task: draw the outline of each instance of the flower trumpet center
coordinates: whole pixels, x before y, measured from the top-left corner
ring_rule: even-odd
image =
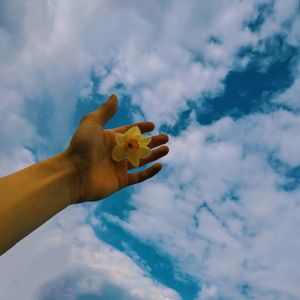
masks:
[[[127,144],[127,149],[131,151],[135,151],[139,150],[139,144],[137,140],[133,138],[129,138],[131,139],[128,139]]]

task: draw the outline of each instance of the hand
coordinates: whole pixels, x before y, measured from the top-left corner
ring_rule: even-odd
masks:
[[[74,203],[99,200],[127,186],[141,182],[150,178],[158,173],[162,167],[161,163],[157,163],[142,171],[128,174],[128,170],[133,169],[133,167],[128,160],[117,162],[112,159],[112,150],[115,145],[115,132],[125,133],[131,127],[135,125],[139,127],[142,133],[149,132],[155,128],[153,122],[142,122],[109,130],[105,130],[103,127],[113,116],[116,112],[118,103],[116,95],[112,95],[105,104],[95,111],[92,112],[83,117],[77,130],[71,140],[70,144],[64,152],[65,157],[75,168],[78,180],[78,198]],[[159,146],[159,148],[154,149],[148,158],[141,160],[140,166],[150,163],[166,155],[169,150],[167,146],[162,144],[167,143],[169,137],[165,134],[160,134],[152,137],[149,147],[152,148]]]

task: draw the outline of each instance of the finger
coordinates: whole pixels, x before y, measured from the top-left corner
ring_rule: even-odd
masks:
[[[149,144],[148,145],[149,148],[154,148],[163,144],[167,143],[169,140],[169,139],[168,135],[164,134],[158,134],[160,135],[153,136]]]
[[[166,145],[162,146],[157,149],[153,150],[151,154],[148,158],[140,160],[140,164],[139,167],[141,167],[145,165],[161,158],[168,154],[169,150],[169,149]],[[135,168],[129,161],[128,159],[127,162],[128,170]]]
[[[155,127],[154,123],[152,122],[139,122],[137,123],[136,123],[119,127],[114,129],[115,132],[124,133],[129,129],[134,126],[138,126],[140,129],[142,134],[143,133],[152,131]]]
[[[139,183],[144,181],[156,175],[162,168],[162,164],[161,163],[157,163],[142,171],[136,172],[128,175],[128,185],[131,185]]]
[[[98,109],[91,113],[91,115],[95,116],[96,120],[102,127],[113,117],[117,110],[118,104],[117,96],[113,94],[112,94],[106,102],[100,107]]]

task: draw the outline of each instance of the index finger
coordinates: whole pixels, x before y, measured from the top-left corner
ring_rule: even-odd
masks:
[[[116,132],[120,133],[124,133],[129,129],[134,126],[138,126],[140,129],[141,133],[150,132],[155,128],[155,126],[153,122],[139,122],[132,124],[123,126],[116,128],[112,129]]]

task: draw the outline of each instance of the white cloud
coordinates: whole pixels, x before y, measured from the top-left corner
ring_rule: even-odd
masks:
[[[300,77],[297,77],[292,86],[280,95],[273,101],[276,102],[284,104],[293,109],[295,109],[299,110],[300,108]]]
[[[28,145],[33,141],[32,138],[35,134],[35,129],[25,118],[21,116],[22,106],[23,102],[19,95],[15,92],[11,90],[4,90],[0,88],[0,136],[1,140],[0,163],[0,176],[3,176],[11,172],[13,172],[32,164],[35,160],[33,154],[23,146]]]
[[[74,299],[79,295],[92,294],[109,298],[118,295],[119,299],[150,299],[156,299],[167,300],[180,299],[176,292],[159,284],[152,279],[126,255],[104,243],[96,237],[92,228],[87,222],[88,211],[80,206],[73,206],[60,213],[50,221],[19,243],[0,258],[1,273],[0,278],[1,299],[22,299],[26,300],[41,299]]]
[[[201,300],[207,300],[212,299],[210,300],[216,299],[218,291],[216,286],[208,286],[204,285],[200,293],[199,291],[198,299]]]
[[[295,66],[294,75],[294,81],[290,87],[282,92],[278,95],[273,98],[272,100],[274,103],[278,103],[283,104],[292,109],[295,110],[299,111],[300,109],[300,65],[299,63]]]
[[[300,192],[299,188],[290,193],[278,188],[286,179],[275,172],[267,162],[267,157],[271,153],[291,166],[300,165],[300,145],[296,139],[300,131],[300,117],[291,113],[279,111],[269,115],[259,114],[249,116],[236,121],[226,118],[210,126],[204,127],[193,124],[177,138],[172,138],[170,146],[171,151],[167,159],[170,170],[167,177],[141,187],[133,197],[133,201],[137,209],[132,211],[127,222],[116,221],[140,238],[152,241],[165,252],[173,256],[178,263],[179,268],[198,279],[209,287],[201,297],[205,299],[212,293],[232,299],[242,298],[237,285],[248,284],[255,299],[264,299],[276,295],[280,297],[295,299],[300,296],[299,284],[300,274],[298,267],[300,260],[300,242],[294,238],[298,233],[300,219],[299,200]]]
[[[294,17],[294,8],[296,1],[275,1],[274,14],[268,19],[260,33],[254,34],[245,26],[245,22],[253,18],[257,13],[258,5],[269,1],[190,1],[186,3],[179,1],[160,2],[156,1],[149,4],[132,1],[87,1],[52,1],[42,2],[34,0],[24,2],[14,1],[2,1],[0,31],[2,43],[0,55],[0,81],[1,99],[8,99],[13,92],[19,100],[19,104],[10,112],[20,114],[30,99],[41,102],[45,92],[52,103],[54,113],[49,116],[51,125],[47,137],[32,132],[29,134],[39,148],[38,158],[42,158],[65,147],[73,129],[70,121],[74,114],[77,98],[81,93],[84,83],[88,81],[91,68],[95,69],[97,74],[104,78],[100,88],[101,92],[110,93],[114,85],[119,82],[125,84],[127,92],[131,95],[135,104],[139,105],[146,117],[158,123],[174,123],[180,110],[185,108],[188,99],[200,99],[203,94],[220,92],[223,88],[223,80],[230,69],[245,64],[244,60],[239,61],[235,56],[240,47],[256,46],[260,39],[285,30],[284,23],[288,18]],[[295,20],[290,36],[295,40],[296,33]],[[32,125],[26,124],[23,131],[30,132]],[[7,110],[1,109],[0,116],[7,114]],[[25,143],[19,139],[20,148]],[[220,42],[212,42],[212,38],[216,39]],[[30,122],[31,116],[25,116]]]
[[[91,67],[104,79],[99,90],[108,94],[116,82],[124,83],[135,104],[139,105],[146,117],[158,123],[174,123],[189,99],[201,99],[202,95],[219,93],[223,88],[223,80],[230,69],[247,65],[247,59],[240,61],[234,56],[240,47],[253,46],[262,51],[264,47],[258,40],[283,32],[291,44],[297,45],[299,36],[295,6],[297,1],[278,0],[274,2],[274,11],[258,33],[253,33],[245,26],[245,22],[256,16],[258,5],[269,1],[162,1],[70,1],[7,1],[0,2],[0,135],[1,141],[0,174],[4,175],[60,150],[68,143],[77,97],[88,92],[83,85],[88,81]],[[294,262],[283,256],[287,252],[299,262],[297,241],[286,233],[294,234],[298,224],[297,191],[289,194],[275,190],[274,184],[283,181],[266,163],[264,153],[273,149],[280,158],[293,166],[299,163],[298,117],[285,113],[280,113],[270,116],[257,116],[235,123],[228,118],[206,129],[194,125],[173,142],[169,160],[170,166],[176,171],[164,180],[144,186],[134,199],[140,210],[131,214],[130,225],[136,224],[140,234],[161,237],[163,249],[181,260],[181,268],[206,282],[206,288],[201,297],[222,293],[235,296],[232,286],[239,280],[248,280],[259,290],[275,290],[299,296],[296,283],[299,275]],[[161,294],[172,298],[173,292],[154,283],[124,255],[97,240],[93,235],[90,226],[81,221],[76,225],[83,234],[78,240],[72,233],[73,215],[60,229],[52,221],[34,233],[1,258],[1,269],[5,268],[5,280],[1,281],[8,299],[20,290],[23,299],[32,299],[32,293],[44,284],[49,288],[56,284],[55,277],[72,271],[71,265],[78,267],[78,284],[92,289],[101,289],[101,278],[105,277],[106,282],[116,284],[121,290],[143,299],[141,290],[135,286],[135,282],[141,285],[149,295]],[[46,111],[51,131],[45,136],[39,134],[30,114],[24,114],[30,98],[34,103],[41,103],[45,93],[50,100],[54,112]],[[298,108],[297,99],[298,80],[281,98],[294,108]],[[236,189],[241,202],[227,201],[220,205],[220,196],[231,197],[228,188]],[[107,259],[120,266],[115,276],[105,263]],[[203,141],[211,134],[221,141],[209,144]],[[37,146],[37,157],[27,149],[26,145]],[[199,202],[208,204],[217,215],[212,214],[206,207],[199,208]],[[290,31],[285,27],[286,21],[293,18]],[[244,149],[253,149],[244,158]],[[86,281],[86,268],[91,275]],[[91,264],[98,266],[94,274]],[[146,198],[156,199],[146,204]],[[37,275],[30,279],[28,273]],[[245,263],[246,272],[240,266]],[[274,231],[278,237],[277,241],[273,236]],[[45,270],[40,269],[37,260]],[[78,266],[81,261],[85,266]]]
[[[300,164],[300,158],[299,153],[300,145],[300,141],[296,138],[300,130],[300,119],[298,114],[296,114],[282,110],[279,110],[269,114],[260,114],[247,116],[237,122],[236,127],[233,120],[229,118],[225,118],[218,122],[215,126],[208,130],[208,134],[217,135],[219,140],[220,141],[229,139],[237,144],[243,142],[243,146],[250,151],[257,151],[275,154],[277,158],[288,163],[291,167],[295,167]]]
[[[297,25],[294,23],[299,17],[298,12],[299,4],[298,0],[279,0],[275,1],[260,1],[271,4],[272,8],[272,13],[270,17],[266,19],[261,29],[261,37],[265,37],[280,33],[284,33],[292,39],[290,41],[294,40],[293,38],[295,35],[295,31],[291,33],[286,23],[291,22],[292,27]],[[296,30],[295,26],[294,30]]]
[[[223,88],[222,81],[233,64],[236,52],[241,46],[252,45],[256,40],[255,36],[244,26],[244,22],[251,17],[255,10],[254,2],[226,1],[214,1],[206,2],[192,1],[188,2],[174,1],[156,25],[151,27],[160,33],[153,36],[153,32],[142,28],[144,37],[147,42],[147,48],[142,41],[143,48],[135,46],[140,44],[140,34],[130,35],[127,43],[123,46],[119,56],[119,60],[112,71],[106,78],[101,86],[102,90],[107,90],[117,82],[123,82],[128,90],[133,96],[133,102],[141,107],[147,118],[159,123],[174,123],[180,110],[185,108],[187,100],[196,99],[203,93],[217,93]],[[222,42],[218,44],[209,42],[211,37],[215,37]],[[201,61],[194,61],[194,56],[199,56]],[[238,10],[239,14],[234,13]]]

